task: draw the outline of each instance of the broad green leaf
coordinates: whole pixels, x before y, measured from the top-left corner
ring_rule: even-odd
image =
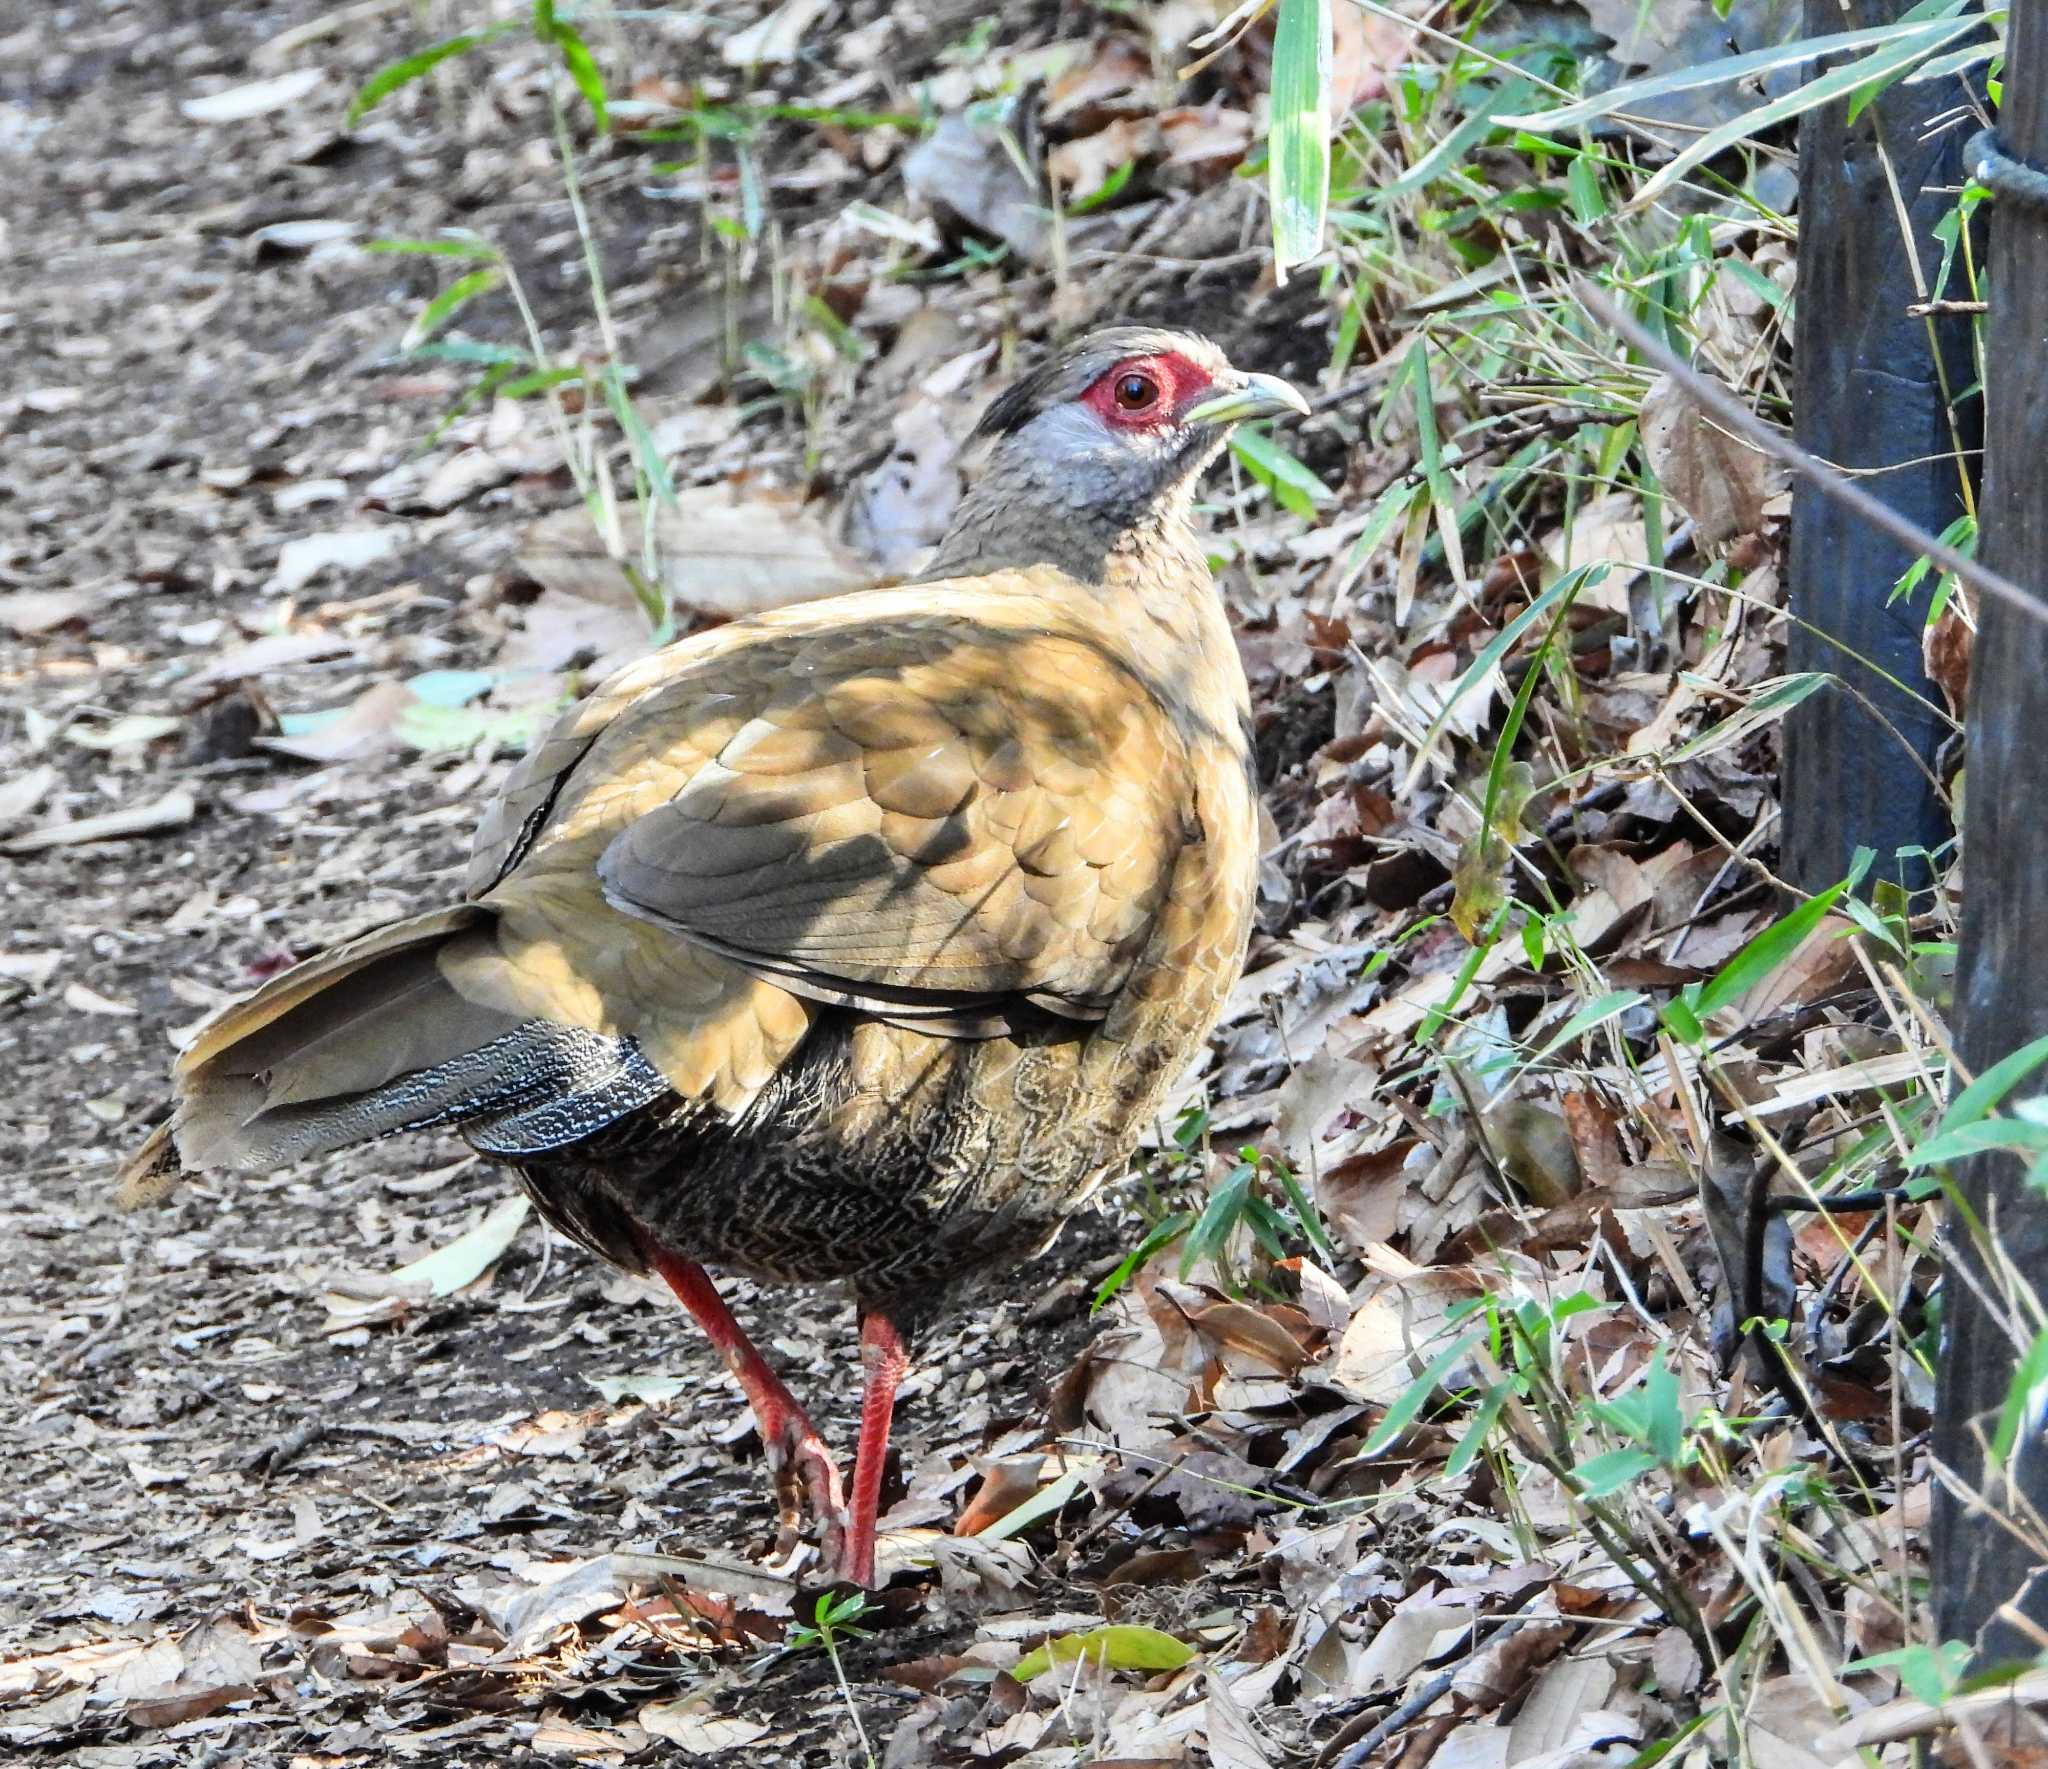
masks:
[[[1848,889],[1851,881],[1845,879],[1802,904],[1749,941],[1701,989],[1691,1003],[1694,1013],[1702,1020],[1749,990],[1782,965],[1821,922],[1839,897]]]
[[[1132,1624],[1112,1624],[1086,1631],[1058,1636],[1023,1657],[1009,1673],[1019,1682],[1027,1682],[1057,1663],[1070,1664],[1082,1658],[1117,1669],[1169,1671],[1181,1668],[1196,1656],[1195,1649],[1163,1630]]]
[[[1375,1456],[1396,1441],[1435,1393],[1444,1376],[1479,1342],[1479,1334],[1468,1334],[1440,1355],[1396,1400],[1370,1435],[1358,1454],[1365,1458]]]
[[[1571,1470],[1578,1491],[1584,1498],[1595,1499],[1607,1496],[1629,1485],[1657,1466],[1656,1458],[1641,1450],[1616,1450],[1592,1458]]]
[[[1276,277],[1284,282],[1287,269],[1314,257],[1322,248],[1329,196],[1330,144],[1329,92],[1333,49],[1332,0],[1279,0],[1271,76],[1268,180],[1272,213]]]
[[[1316,504],[1330,501],[1334,494],[1306,465],[1262,431],[1239,428],[1230,439],[1232,453],[1279,494],[1293,512],[1313,521]],[[1285,496],[1290,490],[1297,495],[1291,500]]]
[[[1188,1236],[1181,1263],[1182,1276],[1187,1276],[1203,1258],[1220,1252],[1242,1214],[1256,1175],[1256,1168],[1252,1163],[1240,1161],[1216,1188]]]
[[[1705,1033],[1690,1004],[1681,995],[1673,998],[1665,1003],[1660,1013],[1660,1019],[1670,1032],[1682,1042],[1696,1046],[1704,1041]]]

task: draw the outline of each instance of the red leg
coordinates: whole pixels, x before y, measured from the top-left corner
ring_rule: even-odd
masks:
[[[838,1575],[861,1589],[873,1588],[876,1521],[896,1392],[909,1360],[899,1332],[886,1315],[878,1311],[864,1314],[861,1325],[861,1351],[865,1380],[850,1523]]]
[[[846,1509],[839,1474],[813,1425],[779,1376],[751,1343],[702,1267],[653,1244],[644,1245],[650,1263],[702,1326],[747,1397],[762,1438],[777,1499],[782,1528],[778,1551],[787,1554],[800,1534],[805,1498],[821,1527],[821,1554],[828,1567],[845,1558]]]

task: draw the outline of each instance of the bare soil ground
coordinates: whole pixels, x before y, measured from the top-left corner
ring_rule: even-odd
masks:
[[[35,1655],[94,1641],[159,1640],[213,1623],[229,1655],[213,1666],[131,1665],[132,1692],[200,1689],[191,1713],[143,1715],[78,1683],[0,1723],[12,1752],[85,1764],[502,1761],[506,1715],[533,1708],[528,1674],[495,1669],[415,1693],[322,1644],[331,1618],[404,1611],[371,1641],[393,1647],[417,1610],[435,1663],[475,1617],[465,1585],[626,1547],[759,1552],[770,1524],[754,1442],[723,1371],[672,1306],[530,1229],[480,1289],[408,1309],[396,1326],[347,1327],[322,1310],[320,1274],[339,1265],[387,1266],[446,1240],[507,1184],[455,1144],[395,1143],[267,1183],[189,1189],[173,1208],[125,1219],[108,1208],[108,1174],[162,1095],[168,1027],[197,1018],[191,983],[228,991],[350,929],[445,897],[486,780],[414,764],[352,775],[322,816],[288,825],[230,808],[230,797],[307,771],[193,712],[221,649],[277,624],[271,567],[305,517],[279,513],[275,489],[337,476],[336,504],[422,439],[443,385],[411,386],[387,358],[426,276],[402,259],[269,257],[251,237],[268,222],[318,215],[410,237],[459,223],[517,237],[568,224],[566,204],[451,190],[470,150],[338,136],[334,95],[412,41],[409,16],[345,36],[319,114],[207,130],[178,114],[180,98],[251,76],[250,51],[323,8],[157,4],[46,14],[7,37],[0,76],[6,350],[13,388],[0,402],[0,583],[90,591],[91,614],[59,632],[0,646],[7,691],[0,774],[26,767],[24,720],[171,713],[194,736],[130,751],[33,745],[62,775],[49,796],[84,816],[182,787],[197,816],[167,835],[0,861],[0,947],[58,955],[46,988],[0,990],[0,1133],[16,1159],[0,1210],[0,1344],[7,1528],[0,1542],[0,1652]],[[516,509],[428,531],[316,611],[349,641],[311,691],[319,700],[394,659],[463,668],[496,646],[465,614],[463,583],[511,543]],[[901,1413],[904,1456],[1034,1421],[1072,1325],[1019,1330],[1020,1305],[1001,1300],[921,1364]],[[841,1442],[852,1433],[849,1311],[836,1296],[738,1289],[737,1303]],[[729,1701],[769,1721],[777,1760],[838,1761],[844,1718],[818,1653],[731,1673]],[[699,1661],[565,1668],[549,1711],[613,1716],[702,1681]],[[622,283],[662,256],[627,192],[605,237]],[[605,1405],[592,1377],[673,1376],[661,1407]],[[869,1723],[885,1726],[910,1693],[870,1679],[853,1649]],[[203,1688],[243,1687],[231,1723]]]

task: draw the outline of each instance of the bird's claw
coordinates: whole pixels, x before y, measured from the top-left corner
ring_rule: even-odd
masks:
[[[843,1560],[848,1514],[840,1473],[816,1430],[800,1412],[778,1421],[776,1430],[765,1435],[765,1446],[780,1522],[776,1551],[778,1559],[787,1559],[801,1539],[807,1515],[818,1523],[821,1564],[830,1569]]]

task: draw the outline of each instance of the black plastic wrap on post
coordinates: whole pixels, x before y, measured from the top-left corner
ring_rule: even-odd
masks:
[[[1810,452],[1849,472],[1866,472],[1865,488],[1937,535],[1965,510],[1947,398],[1975,384],[1969,319],[1909,315],[1919,293],[1901,232],[1899,200],[1903,199],[1923,274],[1932,282],[1943,253],[1932,229],[1953,206],[1968,124],[1930,134],[1931,122],[1963,97],[1959,80],[1893,85],[1851,125],[1841,103],[1810,113],[1800,129],[1800,258],[1795,328],[1797,440]],[[1836,686],[1804,700],[1786,718],[1782,848],[1786,878],[1803,891],[1818,891],[1843,878],[1858,846],[1877,851],[1872,878],[1898,879],[1917,889],[1930,881],[1926,867],[1895,862],[1899,847],[1937,848],[1949,835],[1946,814],[1926,769],[1946,731],[1922,665],[1921,632],[1933,578],[1909,598],[1891,595],[1915,555],[1800,483],[1794,495],[1787,595],[1796,623],[1788,638],[1788,668],[1834,674],[1868,699],[1898,736]],[[1907,12],[1906,0],[1807,0],[1804,25],[1809,35],[1883,25]],[[1981,409],[1974,399],[1962,407],[1963,446],[1975,451]],[[1929,698],[1932,707],[1886,682],[1879,670]]]

